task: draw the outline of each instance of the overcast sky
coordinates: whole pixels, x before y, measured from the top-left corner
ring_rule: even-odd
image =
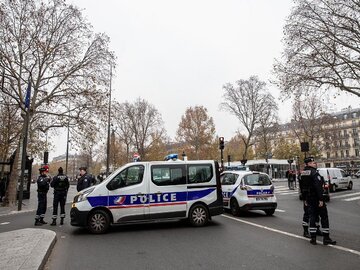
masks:
[[[217,135],[230,139],[241,126],[235,117],[219,109],[219,105],[222,100],[223,91],[222,86],[228,82],[233,83],[240,79],[248,79],[252,74],[268,84],[268,89],[279,100],[279,90],[269,83],[274,58],[278,58],[283,48],[281,42],[285,21],[293,5],[291,0],[140,0],[71,0],[67,3],[72,3],[82,9],[84,15],[93,26],[95,32],[105,32],[111,39],[111,50],[115,51],[117,58],[116,74],[113,80],[113,98],[120,102],[132,102],[140,96],[156,107],[161,114],[169,136],[173,139],[182,116],[187,108],[191,106],[202,105],[208,109],[208,114],[214,119]],[[340,109],[346,106],[359,107],[360,99],[344,96],[336,99],[330,97],[330,101]],[[284,123],[291,118],[291,102],[279,102],[280,120]],[[51,157],[65,153],[65,141],[60,140],[54,152],[50,153]]]

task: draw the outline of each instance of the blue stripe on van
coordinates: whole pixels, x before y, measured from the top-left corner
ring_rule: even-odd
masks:
[[[165,203],[184,202],[194,200],[199,200],[216,190],[216,188],[209,188],[209,189],[193,191],[183,192],[172,192],[157,194],[153,193],[144,195],[130,194],[126,195],[98,196],[90,197],[92,196],[87,197],[89,202],[92,207],[101,206],[107,206],[111,207],[116,206],[139,206],[145,204],[154,204]]]

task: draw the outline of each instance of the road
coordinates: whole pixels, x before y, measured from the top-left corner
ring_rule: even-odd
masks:
[[[307,239],[301,238],[302,232],[301,222],[302,214],[302,203],[295,192],[287,190],[286,182],[279,182],[275,183],[278,200],[278,209],[272,217],[267,217],[261,212],[253,212],[234,218],[229,212],[221,216],[214,217],[210,225],[202,228],[193,228],[182,222],[162,223],[113,227],[106,235],[90,235],[86,229],[71,227],[68,220],[64,226],[53,227],[48,225],[41,227],[53,230],[57,233],[57,241],[45,268],[54,270],[61,269],[275,269],[356,269],[360,267],[360,179],[355,179],[353,191],[339,191],[332,194],[328,207],[330,221],[331,237],[338,241],[337,246],[310,245]],[[24,213],[15,215],[0,217],[0,232],[33,226],[34,213]],[[51,213],[49,209],[46,216],[50,219]],[[69,214],[70,204],[66,206]]]

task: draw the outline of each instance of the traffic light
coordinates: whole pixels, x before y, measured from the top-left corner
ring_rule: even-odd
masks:
[[[224,149],[224,137],[219,137],[219,149]]]

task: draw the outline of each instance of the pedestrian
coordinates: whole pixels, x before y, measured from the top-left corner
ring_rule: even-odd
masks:
[[[6,187],[6,177],[2,177],[1,179],[0,177],[0,202],[4,201],[3,200],[3,197],[5,197]]]
[[[77,190],[78,192],[82,190],[91,186],[93,182],[93,178],[91,175],[87,174],[87,168],[83,166],[79,168],[79,176],[77,186]]]
[[[65,211],[65,206],[67,194],[69,187],[70,186],[68,177],[63,173],[63,168],[59,166],[58,171],[58,175],[55,176],[50,184],[52,188],[54,188],[53,208],[53,212],[52,223],[49,225],[56,226],[57,214],[58,210],[58,206],[60,203],[60,225],[64,225]]]
[[[330,244],[335,245],[336,241],[332,240],[329,235],[329,222],[327,208],[323,196],[323,189],[324,179],[320,175],[317,170],[317,164],[312,156],[304,159],[305,167],[301,174],[301,185],[303,190],[306,190],[305,195],[305,206],[308,206],[309,222],[309,230],[311,239],[310,242],[311,244],[316,245],[316,238],[317,232],[316,221],[319,216],[321,222],[323,238],[323,244],[326,245]]]
[[[38,201],[38,205],[35,218],[35,226],[40,226],[48,223],[44,221],[44,219],[47,207],[47,193],[49,189],[50,178],[46,175],[46,168],[41,167],[39,170],[40,174],[37,180],[37,185]]]

